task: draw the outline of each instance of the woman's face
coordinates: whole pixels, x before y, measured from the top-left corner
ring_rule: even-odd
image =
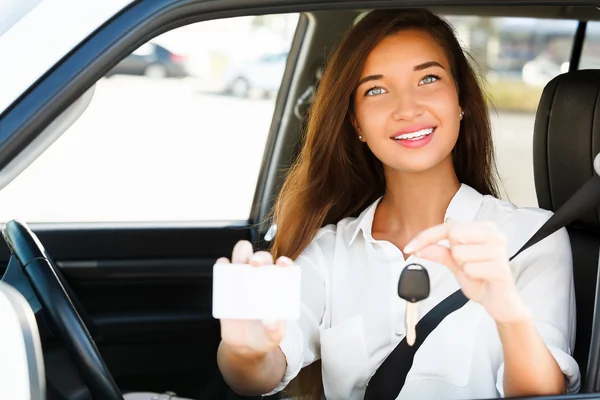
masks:
[[[442,163],[452,163],[450,155],[458,137],[462,110],[458,102],[458,94],[444,50],[428,33],[417,30],[406,30],[388,37],[378,44],[368,56],[354,98],[354,114],[353,123],[358,133],[377,158],[387,167],[401,172],[420,172],[428,170]]]

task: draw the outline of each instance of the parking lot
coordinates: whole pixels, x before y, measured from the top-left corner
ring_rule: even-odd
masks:
[[[14,181],[0,192],[0,222],[19,217],[29,222],[123,221],[190,221],[244,219],[248,217],[274,107],[274,100],[253,100],[236,98],[215,92],[215,87],[197,81],[169,79],[153,80],[142,77],[115,76],[98,82],[94,100],[79,120],[36,161]],[[531,152],[534,114],[491,112],[498,160],[504,185],[512,201],[520,205],[535,205]]]

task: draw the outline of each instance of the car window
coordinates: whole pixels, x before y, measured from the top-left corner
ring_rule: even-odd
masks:
[[[586,33],[579,66],[579,69],[600,69],[600,22],[593,21],[589,21],[586,28]]]
[[[474,63],[484,81],[484,87],[490,100],[490,114],[498,168],[501,180],[502,197],[520,206],[537,206],[537,201],[533,173],[533,153],[532,149],[535,114],[544,85],[557,75],[567,70],[578,21],[545,19],[465,16],[445,16],[451,22],[465,48],[471,53]]]
[[[97,82],[94,98],[86,111],[57,141],[0,193],[0,221],[19,218],[29,222],[94,222],[247,220],[249,216],[275,103],[285,66],[264,70],[239,61],[266,55],[288,53],[298,19],[297,14],[245,17],[203,22],[176,29],[154,39],[125,58],[104,78]]]
[[[145,43],[145,44],[141,46],[137,49],[132,52],[132,55],[143,57],[145,56],[149,56],[155,51],[155,47],[156,46],[151,43]]]

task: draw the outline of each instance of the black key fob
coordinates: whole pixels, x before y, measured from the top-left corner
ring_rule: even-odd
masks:
[[[398,294],[400,298],[413,303],[426,299],[430,293],[430,280],[426,269],[421,265],[413,262],[405,267],[400,276],[398,284]]]

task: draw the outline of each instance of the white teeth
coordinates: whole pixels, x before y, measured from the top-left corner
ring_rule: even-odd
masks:
[[[394,139],[399,140],[417,140],[422,138],[432,133],[433,132],[433,128],[428,128],[430,129],[425,129],[415,132],[403,134],[398,136],[394,137]]]

